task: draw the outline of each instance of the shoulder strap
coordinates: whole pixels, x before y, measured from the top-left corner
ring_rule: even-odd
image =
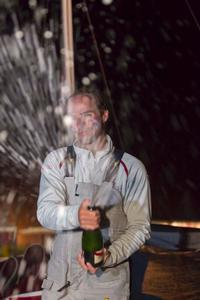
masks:
[[[66,164],[65,177],[69,177],[74,176],[74,171],[76,160],[76,154],[73,145],[71,145],[67,147],[67,153],[65,159]],[[112,162],[112,164],[109,169],[106,175],[106,181],[111,181],[113,177],[115,178],[119,168],[120,162],[124,153],[125,152],[119,149],[115,149],[113,153],[114,157],[114,159]]]
[[[64,159],[65,167],[65,176],[63,177],[73,177],[74,175],[75,166],[76,160],[76,155],[73,145],[71,145],[67,147],[67,151],[66,155]]]
[[[119,149],[115,149],[114,152],[114,154],[116,162],[120,162],[124,153],[124,151]]]
[[[105,180],[105,181],[110,182],[114,182],[118,172],[119,167],[122,157],[124,153],[125,152],[119,149],[115,149],[113,153],[113,159],[112,159],[106,175]]]
[[[67,147],[67,157],[68,159],[72,159],[76,160],[76,155],[73,145],[71,145]]]

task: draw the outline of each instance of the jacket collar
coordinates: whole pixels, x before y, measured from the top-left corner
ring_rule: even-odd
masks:
[[[95,157],[95,158],[99,160],[101,158],[109,153],[112,153],[114,151],[114,147],[111,139],[109,135],[106,135],[107,142],[105,146],[102,150],[96,152]],[[73,143],[74,149],[76,153],[77,156],[82,156],[87,157],[94,156],[92,152],[86,149],[76,146],[76,143]]]

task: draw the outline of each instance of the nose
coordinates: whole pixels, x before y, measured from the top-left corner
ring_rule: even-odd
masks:
[[[80,118],[75,118],[73,121],[73,128],[76,130],[80,129],[83,125],[83,120]]]

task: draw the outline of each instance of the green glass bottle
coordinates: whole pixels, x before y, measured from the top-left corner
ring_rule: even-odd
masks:
[[[93,267],[100,267],[103,262],[104,253],[103,248],[103,239],[100,228],[93,230],[84,230],[82,236],[82,248],[84,256],[85,262],[85,263],[89,262]]]

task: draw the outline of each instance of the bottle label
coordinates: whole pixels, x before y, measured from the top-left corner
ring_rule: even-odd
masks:
[[[101,250],[96,251],[94,254],[94,263],[95,265],[101,263],[103,261],[103,257],[104,253],[102,248]]]

